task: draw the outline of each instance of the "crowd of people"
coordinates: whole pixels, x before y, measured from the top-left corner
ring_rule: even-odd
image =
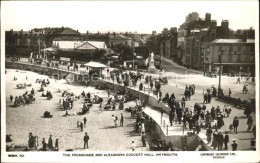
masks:
[[[14,106],[17,107],[22,106],[20,105],[30,104],[35,101],[34,93],[34,89],[32,88],[31,92],[29,94],[28,91],[24,91],[26,92],[22,95],[18,96],[13,97],[15,96],[10,95],[10,98],[11,104],[14,100]]]
[[[184,124],[186,130],[189,130],[199,134],[202,128],[206,129],[207,140],[209,145],[211,145],[213,149],[224,150],[222,149],[228,150],[229,136],[230,132],[238,133],[239,121],[238,117],[235,117],[232,124],[228,124],[230,131],[225,131],[225,136],[220,130],[225,124],[223,120],[232,114],[231,106],[227,105],[208,108],[207,104],[211,103],[211,96],[215,97],[217,93],[216,89],[214,86],[203,95],[204,98],[203,105],[196,103],[189,109],[184,103],[192,98],[190,97],[195,94],[195,85],[186,85],[184,92],[184,97],[179,101],[177,101],[174,92],[170,96],[167,92],[164,98],[162,98],[161,86],[160,81],[153,79],[151,75],[146,75],[144,83],[148,84],[150,88],[158,98],[158,102],[163,102],[169,106],[169,122],[172,127],[175,124]],[[115,110],[118,103],[118,110],[124,110],[124,103],[135,99],[131,92],[124,92],[124,90],[119,90],[114,97],[110,97],[110,92],[108,89],[108,100],[104,107],[102,106],[104,99],[96,95],[95,94],[92,100],[90,93],[85,94],[84,90],[81,94],[81,97],[84,97],[83,109],[89,108],[90,104],[91,103],[99,104],[101,112],[102,108]],[[144,79],[144,75],[140,73],[129,72],[125,72],[121,69],[118,70],[114,70],[110,72],[110,76],[113,82],[116,81],[117,83],[126,87],[136,86],[139,80],[140,82],[139,87],[139,91],[144,91],[144,85],[141,79]],[[136,119],[135,128],[135,132],[141,134],[141,141],[145,147],[145,132],[144,125],[145,115],[143,111],[143,101],[136,99],[136,106],[128,108],[125,110],[131,112],[131,117]],[[76,96],[71,92],[64,91],[61,96],[67,99],[60,99],[59,102],[60,106],[65,110],[73,108],[73,101],[80,98],[80,96]],[[33,88],[30,95],[27,91],[21,96],[16,96],[14,101],[15,105],[30,103],[35,100],[34,95],[34,91]],[[255,128],[250,108],[246,108],[244,113],[247,117],[248,132],[253,131],[255,137]],[[43,151],[58,149],[58,139],[56,139],[55,146],[54,148],[51,134],[48,142],[48,144],[44,137],[42,143],[43,147]],[[112,115],[113,124],[115,128],[124,125],[124,117],[122,112],[120,116],[116,115]],[[50,83],[48,79],[46,80],[37,79],[36,82],[41,84],[41,88],[38,92],[43,92],[45,87],[47,87]],[[77,122],[77,125],[83,133],[83,129],[86,125],[87,120],[85,116],[82,122]],[[89,136],[86,132],[83,141],[84,139],[84,148],[88,147]],[[46,94],[42,93],[43,96],[51,100],[52,94],[48,90]],[[232,150],[236,150],[238,145],[234,139],[232,145],[231,143]],[[29,144],[36,140],[30,132],[29,139]],[[247,85],[244,85],[242,93],[248,93]],[[13,100],[12,94],[10,97],[11,103]],[[135,148],[135,143],[133,143],[133,151]],[[56,141],[57,143],[57,149],[56,146]]]

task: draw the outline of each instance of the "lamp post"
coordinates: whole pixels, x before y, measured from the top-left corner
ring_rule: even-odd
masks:
[[[217,53],[219,53],[219,64],[220,62],[219,66],[220,64],[219,73],[219,79],[218,92],[218,99],[220,97],[221,87],[221,76],[222,66],[221,61],[222,63],[222,58],[223,50],[221,50]]]

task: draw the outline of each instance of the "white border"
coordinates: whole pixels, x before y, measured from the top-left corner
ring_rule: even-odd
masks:
[[[124,156],[116,157],[67,157],[62,154],[71,154],[75,153],[79,154],[86,153],[92,153],[90,152],[11,152],[19,155],[23,153],[24,157],[13,158],[7,157],[5,150],[6,142],[5,144],[6,119],[5,115],[6,111],[5,90],[5,47],[5,28],[6,15],[4,15],[5,3],[9,2],[1,2],[1,53],[1,117],[1,160],[4,162],[115,162],[119,161],[128,162],[142,162],[146,161],[153,162],[258,162],[260,161],[259,154],[260,154],[259,149],[259,16],[259,6],[258,1],[255,1],[255,10],[257,13],[255,16],[255,31],[256,37],[255,42],[255,46],[256,78],[256,113],[257,135],[257,151],[244,151],[228,152],[224,151],[220,152],[215,151],[203,152],[174,152],[176,151],[168,152],[133,152],[136,153],[152,153],[156,156],[156,153],[174,153],[179,156],[147,157],[149,156],[123,157]],[[223,159],[214,159],[209,156],[201,156],[201,153],[235,153],[237,156],[228,156]],[[121,153],[119,152],[92,152],[95,153],[101,153],[105,154],[110,153]],[[120,152],[123,153],[133,153],[131,152]]]

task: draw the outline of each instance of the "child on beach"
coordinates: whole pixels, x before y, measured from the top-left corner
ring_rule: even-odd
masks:
[[[230,129],[230,133],[231,132],[233,128],[233,124],[230,124],[229,129]]]
[[[136,142],[132,141],[132,151],[135,151],[135,143]]]

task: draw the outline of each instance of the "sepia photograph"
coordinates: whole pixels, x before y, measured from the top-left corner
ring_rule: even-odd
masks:
[[[1,152],[3,162],[36,161],[47,161],[56,154],[54,161],[70,161],[75,158],[85,160],[91,157],[92,161],[96,158],[100,159],[117,158],[123,159],[135,157],[162,160],[169,162],[174,159],[194,162],[204,159],[211,161],[224,162],[228,160],[234,162],[259,162],[259,157],[259,3],[252,1],[50,1],[1,1]]]

